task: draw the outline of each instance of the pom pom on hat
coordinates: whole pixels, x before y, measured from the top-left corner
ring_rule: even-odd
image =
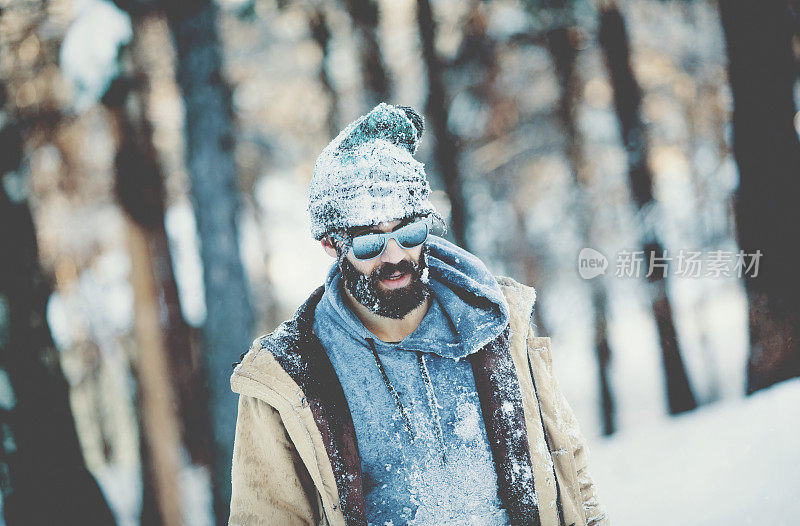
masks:
[[[348,125],[323,151],[317,160],[309,190],[309,212],[311,216],[311,233],[316,240],[331,232],[417,216],[432,216],[444,226],[444,222],[429,200],[430,190],[422,163],[413,158],[421,139],[424,127],[422,117],[410,107],[396,106],[380,103],[373,110]]]
[[[381,139],[406,149],[413,155],[421,139],[423,131],[423,122],[422,117],[409,107],[402,106],[392,107],[383,103],[355,122],[358,123],[352,130],[339,144],[337,150],[344,151],[355,148],[361,143]]]

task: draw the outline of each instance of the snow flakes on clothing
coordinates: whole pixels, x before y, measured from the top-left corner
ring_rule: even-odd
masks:
[[[455,434],[466,440],[448,452],[446,463],[434,452],[424,460],[424,468],[410,472],[410,485],[414,494],[413,502],[417,505],[413,518],[407,523],[412,526],[425,525],[453,525],[504,526],[508,524],[508,518],[498,499],[496,488],[485,482],[496,478],[490,450],[485,443],[481,443],[478,425],[479,412],[474,404],[468,402],[458,407],[459,416],[465,417],[455,422]]]
[[[269,351],[279,360],[286,371],[293,376],[300,376],[305,377],[308,373],[306,362],[298,352],[294,344],[299,340],[300,334],[297,325],[297,320],[294,318],[279,325],[271,334],[266,337],[260,338],[260,347]]]

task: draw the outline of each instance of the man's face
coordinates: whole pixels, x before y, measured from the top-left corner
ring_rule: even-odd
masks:
[[[427,267],[427,249],[425,244],[409,249],[404,249],[394,240],[389,240],[381,255],[371,260],[363,261],[356,259],[349,248],[343,256],[339,253],[339,264],[346,288],[357,301],[371,311],[381,316],[396,319],[401,319],[414,309],[423,303],[429,294],[429,287],[423,280],[423,274]],[[380,232],[391,232],[409,223],[411,220],[397,220],[366,227],[356,228],[350,233],[353,237],[364,234]]]

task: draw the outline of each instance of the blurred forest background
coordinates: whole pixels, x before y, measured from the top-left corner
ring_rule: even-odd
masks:
[[[449,238],[481,257],[493,271],[537,287],[537,333],[552,337],[556,373],[596,453],[592,467],[615,524],[691,524],[788,524],[800,514],[797,480],[798,379],[764,389],[800,375],[800,301],[795,244],[800,237],[800,89],[800,3],[796,0],[302,0],[0,0],[0,484],[3,520],[10,526],[48,524],[226,524],[236,399],[229,389],[231,366],[254,339],[284,320],[322,280],[331,261],[309,235],[305,194],[317,154],[342,127],[381,101],[413,106],[425,114],[426,134],[417,157],[426,163],[437,206],[449,216]],[[757,275],[742,278],[734,271],[675,276],[676,258],[646,276],[615,275],[616,253],[639,252],[645,260],[675,257],[682,250],[699,252],[705,269],[736,253],[761,253]],[[577,254],[589,246],[610,261],[605,275],[581,280]]]

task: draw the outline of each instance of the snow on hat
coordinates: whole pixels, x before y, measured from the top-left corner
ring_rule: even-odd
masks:
[[[311,234],[316,240],[334,231],[419,216],[432,216],[444,226],[444,222],[429,199],[431,190],[426,178],[423,164],[413,158],[423,132],[423,120],[412,108],[381,103],[367,114],[350,123],[336,138],[327,145],[318,158],[310,185],[308,210],[311,217]]]

